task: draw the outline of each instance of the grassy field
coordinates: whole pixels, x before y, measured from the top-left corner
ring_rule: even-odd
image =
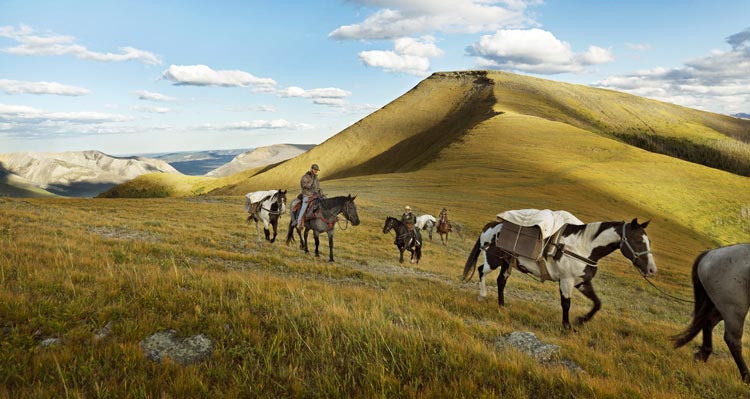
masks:
[[[492,287],[488,302],[478,301],[477,280],[463,284],[458,278],[481,227],[503,209],[566,209],[585,221],[652,219],[648,229],[659,271],[653,282],[671,295],[691,298],[690,267],[694,258],[704,250],[750,238],[750,178],[633,147],[594,127],[628,122],[624,116],[593,125],[580,116],[582,107],[561,102],[590,103],[593,94],[526,78],[490,85],[483,74],[442,75],[430,79],[387,106],[305,154],[274,167],[216,179],[145,176],[109,192],[112,196],[165,197],[145,199],[0,199],[0,396],[15,397],[592,397],[750,397],[721,338],[721,324],[715,334],[715,354],[707,364],[694,364],[690,347],[672,350],[668,337],[687,326],[693,307],[656,292],[618,252],[603,260],[594,283],[604,307],[590,323],[574,332],[563,332],[557,284],[539,282],[515,272],[506,289],[506,308],[498,309]],[[320,163],[323,190],[330,196],[356,194],[361,226],[337,227],[335,265],[307,256],[294,246],[258,242],[255,228],[245,222],[243,193],[261,189],[289,189],[296,194],[299,177],[313,162]],[[453,221],[465,227],[464,240],[452,235],[448,247],[428,241],[420,265],[399,264],[393,236],[381,233],[385,216],[398,216],[407,203],[420,215],[448,207]],[[185,336],[204,334],[216,342],[211,359],[193,366],[150,362],[138,346],[150,334],[170,328]],[[495,340],[512,331],[532,331],[543,341],[561,346],[561,357],[577,363],[585,371],[578,374],[560,366],[541,365],[517,351],[497,349]],[[685,117],[713,138],[738,136],[731,121],[686,111]],[[582,295],[573,294],[572,317],[585,313],[591,305]],[[648,126],[676,115],[655,106]],[[691,136],[693,130],[662,127],[659,134]],[[110,322],[112,335],[98,342],[92,336]],[[608,100],[598,114],[615,114],[617,101]],[[41,348],[44,338],[61,338],[61,345]],[[288,216],[282,217],[281,237],[285,236]],[[491,74],[497,83],[507,75]]]
[[[80,200],[68,199],[0,200],[0,329],[0,395],[7,397],[277,397],[281,396],[366,397],[454,397],[459,396],[550,397],[739,397],[747,394],[727,350],[719,340],[715,357],[706,365],[692,363],[690,349],[672,350],[667,338],[687,323],[691,308],[656,294],[618,254],[604,260],[595,282],[605,306],[595,319],[574,333],[561,331],[558,291],[554,283],[541,284],[517,273],[510,282],[506,295],[509,306],[498,311],[491,292],[490,301],[478,302],[476,282],[462,283],[458,279],[480,221],[458,219],[471,234],[464,240],[452,236],[448,246],[426,242],[424,260],[418,265],[399,265],[392,237],[381,232],[384,215],[396,213],[409,189],[390,189],[391,197],[381,197],[352,181],[330,183],[331,191],[357,189],[361,225],[337,232],[335,265],[305,255],[294,246],[258,242],[255,230],[244,222],[241,197],[204,197],[189,199]],[[679,226],[660,220],[650,230],[661,275],[654,281],[673,294],[690,297],[687,279],[690,261],[706,241]],[[147,360],[137,344],[152,333],[170,328],[185,336],[203,333],[216,342],[211,360],[184,368],[173,363],[157,364]],[[498,350],[493,343],[500,336],[515,331],[533,331],[541,340],[562,346],[561,355],[578,363],[586,372],[577,374],[557,366],[542,366],[514,350]],[[590,305],[578,294],[573,301],[572,315],[584,313]],[[92,339],[95,332],[111,321],[113,334],[100,342]],[[427,192],[423,201],[410,202],[420,211],[435,211]],[[62,344],[41,349],[41,338],[61,338]],[[389,185],[391,176],[382,176],[374,181]]]

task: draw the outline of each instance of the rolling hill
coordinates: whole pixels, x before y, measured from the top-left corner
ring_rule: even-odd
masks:
[[[132,179],[146,173],[180,173],[164,161],[140,157],[115,157],[96,151],[79,151],[77,152],[46,153],[24,152],[5,154],[0,154],[0,166],[9,173],[18,177],[23,180],[22,184],[42,190],[31,191],[44,195],[44,191],[64,196],[81,197],[88,197],[95,196],[108,188]],[[9,186],[7,195],[15,196],[11,193],[10,186],[15,186],[9,181],[5,183]]]
[[[259,147],[235,156],[231,161],[212,170],[205,174],[207,177],[222,177],[227,176],[247,170],[278,163],[294,157],[314,147],[314,145],[288,144],[277,144],[269,146]]]

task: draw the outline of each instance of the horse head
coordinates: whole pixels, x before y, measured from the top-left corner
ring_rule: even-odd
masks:
[[[651,251],[650,242],[645,230],[650,221],[647,221],[642,224],[638,223],[637,218],[635,218],[629,223],[624,222],[620,234],[621,236],[620,249],[623,255],[631,261],[635,267],[639,269],[642,275],[647,276],[652,276],[658,271]]]
[[[345,199],[344,206],[343,204],[342,212],[348,221],[349,220],[354,227],[360,224],[360,221],[357,213],[357,209],[354,201],[356,198],[356,194],[353,198],[350,193]]]
[[[286,195],[287,191],[283,189],[283,191],[279,189],[277,192],[276,201],[276,202],[278,206],[279,212],[284,213],[286,212],[286,207],[287,199]]]
[[[397,219],[396,219],[392,217],[387,217],[383,228],[383,232],[384,234],[388,233],[391,229],[395,229],[396,225]]]

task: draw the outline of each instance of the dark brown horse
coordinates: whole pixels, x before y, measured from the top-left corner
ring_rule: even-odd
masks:
[[[452,231],[452,227],[450,222],[448,219],[447,210],[444,208],[440,215],[436,224],[436,228],[439,235],[440,235],[441,241],[443,245],[447,245],[448,238],[448,234]]]
[[[394,242],[400,253],[399,263],[403,263],[404,258],[403,255],[405,249],[411,253],[410,263],[418,263],[421,258],[421,235],[418,228],[415,227],[414,232],[416,239],[412,238],[412,233],[408,229],[406,225],[397,219],[392,217],[387,217],[383,229],[383,233],[386,234],[393,229],[396,235]]]

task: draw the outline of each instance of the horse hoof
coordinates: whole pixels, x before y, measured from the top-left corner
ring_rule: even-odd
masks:
[[[574,323],[575,326],[581,326],[588,321],[588,320],[583,317],[577,317]]]
[[[479,296],[477,298],[478,301],[483,302],[487,301],[487,297]]]

